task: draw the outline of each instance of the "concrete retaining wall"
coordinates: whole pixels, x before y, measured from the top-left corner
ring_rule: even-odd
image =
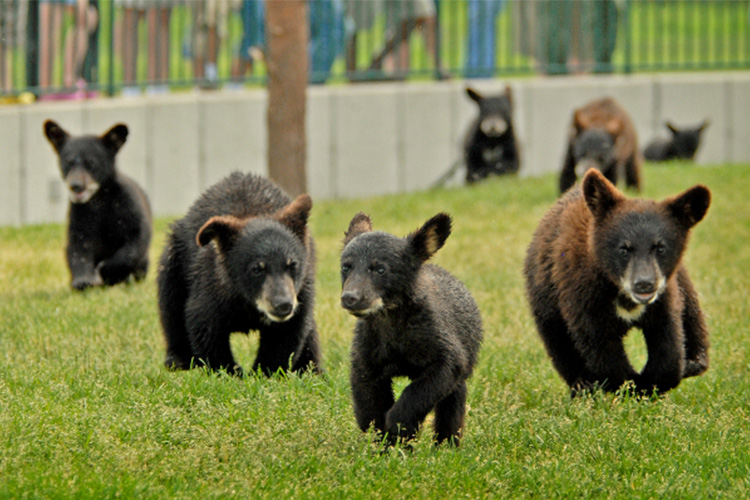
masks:
[[[266,94],[264,90],[200,93],[68,103],[41,103],[0,109],[0,226],[64,221],[67,202],[55,155],[42,133],[42,123],[51,117],[71,133],[102,133],[117,122],[127,123],[131,134],[118,156],[118,167],[146,187],[156,216],[181,215],[200,192],[234,169],[265,174],[267,170]],[[475,114],[475,105],[463,93],[466,81],[310,87],[308,94],[308,190],[314,198],[359,197],[426,189],[461,157],[461,144],[465,129]],[[591,76],[513,80],[478,80],[470,83],[484,93],[500,92],[507,84],[513,89],[516,127],[522,150],[521,176],[532,176],[560,170],[572,110],[592,99],[607,95],[617,98],[633,116],[642,146],[656,135],[667,135],[662,122],[668,119],[679,125],[692,125],[707,118],[711,121],[697,158],[697,163],[750,162],[750,73],[720,73],[620,76]]]

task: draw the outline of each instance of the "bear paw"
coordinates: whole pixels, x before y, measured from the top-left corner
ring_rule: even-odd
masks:
[[[97,272],[95,275],[91,276],[76,277],[72,281],[71,285],[73,289],[81,291],[93,287],[98,287],[104,285],[101,277]]]

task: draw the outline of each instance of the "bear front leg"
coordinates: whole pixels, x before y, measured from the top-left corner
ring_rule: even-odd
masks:
[[[446,441],[455,446],[459,446],[464,421],[466,404],[467,389],[465,381],[460,383],[458,388],[436,404],[435,411],[434,426],[437,442],[442,443]]]
[[[538,329],[554,367],[560,375],[570,387],[574,387],[582,378],[585,371],[585,362],[576,348],[564,320],[558,312],[545,308],[537,304],[548,304],[552,302],[552,298],[548,298],[547,294],[540,295],[540,300],[534,301],[533,308]]]
[[[97,270],[103,282],[108,285],[114,285],[127,280],[132,273],[136,280],[141,280],[146,274],[148,266],[148,256],[136,245],[126,245],[117,250],[111,257],[99,263]]]
[[[640,165],[641,162],[636,153],[635,153],[629,157],[625,163],[624,173],[625,177],[626,186],[634,189],[640,192],[641,190]]]
[[[92,243],[84,238],[76,237],[72,238],[66,249],[68,265],[71,275],[71,286],[76,290],[83,290],[90,287],[103,286],[103,281],[96,267]]]
[[[637,373],[628,359],[621,337],[611,332],[602,333],[597,337],[590,337],[591,342],[579,342],[579,347],[586,362],[586,368],[577,382],[572,387],[575,391],[588,390],[597,386],[608,392],[615,392],[628,380],[636,379]]]
[[[160,260],[160,271],[156,277],[158,297],[159,314],[166,346],[165,366],[170,369],[189,369],[193,358],[185,318],[185,308],[188,297],[188,287],[182,268],[183,256],[175,251],[174,243],[171,239]]]
[[[311,331],[308,322],[313,318],[305,318],[308,314],[306,309],[299,310],[287,321],[280,323],[276,322],[262,326],[259,330],[260,337],[258,351],[252,369],[270,376],[279,371],[284,372],[288,370],[297,371],[307,368],[312,360],[317,365],[319,350],[317,343],[317,335],[315,331]],[[312,342],[310,346],[305,345],[308,340]],[[305,349],[311,347],[316,350]],[[313,339],[308,338],[313,335]]]
[[[225,323],[224,319],[231,316],[231,311],[225,307],[221,307],[205,295],[191,296],[186,305],[186,314],[185,318],[189,341],[196,365],[204,365],[213,370],[223,369],[232,375],[242,376],[243,370],[235,361],[231,351],[230,342],[230,334],[233,330],[230,325]]]
[[[502,157],[499,163],[498,173],[499,175],[516,173],[519,169],[519,157],[514,138],[507,140],[503,148]]]
[[[482,149],[478,144],[474,144],[465,156],[466,166],[466,183],[469,184],[485,179],[490,173],[490,168],[484,160],[482,153]]]
[[[386,430],[389,436],[396,436],[401,439],[407,440],[415,437],[420,425],[427,415],[440,401],[454,390],[458,381],[452,366],[444,364],[436,363],[411,382],[404,390],[398,400],[386,414]]]
[[[306,334],[293,359],[292,367],[292,371],[299,371],[312,370],[312,372],[318,374],[323,372],[320,359],[321,359],[320,349],[317,329],[313,323],[313,326]]]
[[[225,370],[229,374],[241,377],[244,373],[242,367],[235,361],[231,351],[228,332],[211,331],[206,329],[201,329],[189,332],[190,341],[194,356],[194,362],[196,366],[206,366],[213,371]]]
[[[643,327],[643,331],[648,353],[648,360],[641,374],[635,379],[637,390],[649,394],[655,389],[659,393],[664,393],[677,386],[682,378],[685,365],[685,355],[682,330],[676,313],[667,313],[662,314],[658,324],[651,324]]]
[[[394,403],[394,398],[391,379],[383,376],[377,376],[362,368],[357,363],[353,363],[350,375],[350,382],[352,391],[353,407],[358,427],[365,433],[371,424],[382,437],[386,430],[386,414],[392,407]]]
[[[577,178],[575,171],[575,159],[573,153],[573,146],[569,144],[565,157],[559,180],[559,189],[561,194],[566,192],[571,187],[575,184]]]
[[[709,346],[709,334],[699,302],[697,294],[685,269],[681,267],[678,271],[678,285],[683,297],[682,323],[684,336],[685,362],[683,373],[683,378],[700,375],[707,370],[709,362],[708,352]]]

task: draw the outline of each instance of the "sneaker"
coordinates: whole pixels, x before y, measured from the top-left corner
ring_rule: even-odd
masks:
[[[135,86],[127,86],[123,87],[121,92],[121,96],[127,98],[139,97],[141,94],[141,90],[139,87]]]

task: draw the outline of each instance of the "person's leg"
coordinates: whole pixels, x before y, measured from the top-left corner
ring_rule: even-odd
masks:
[[[136,83],[137,63],[138,41],[138,36],[137,38],[139,13],[134,7],[125,7],[123,15],[123,73],[124,71],[123,81],[125,86],[133,85]]]
[[[49,1],[42,1],[39,6],[40,12],[40,51],[39,74],[39,84],[41,88],[47,88],[51,86],[53,82],[54,61],[57,55],[57,46],[60,36],[62,17],[61,6],[55,1],[47,0]]]
[[[88,39],[90,34],[95,30],[98,23],[98,14],[95,8],[89,4],[88,0],[77,0],[75,4],[68,3],[66,6],[68,11],[74,16],[74,25],[68,32],[66,36],[65,47],[65,76],[64,80],[66,86],[74,86],[78,80],[82,79],[83,71],[83,64],[88,48]]]

